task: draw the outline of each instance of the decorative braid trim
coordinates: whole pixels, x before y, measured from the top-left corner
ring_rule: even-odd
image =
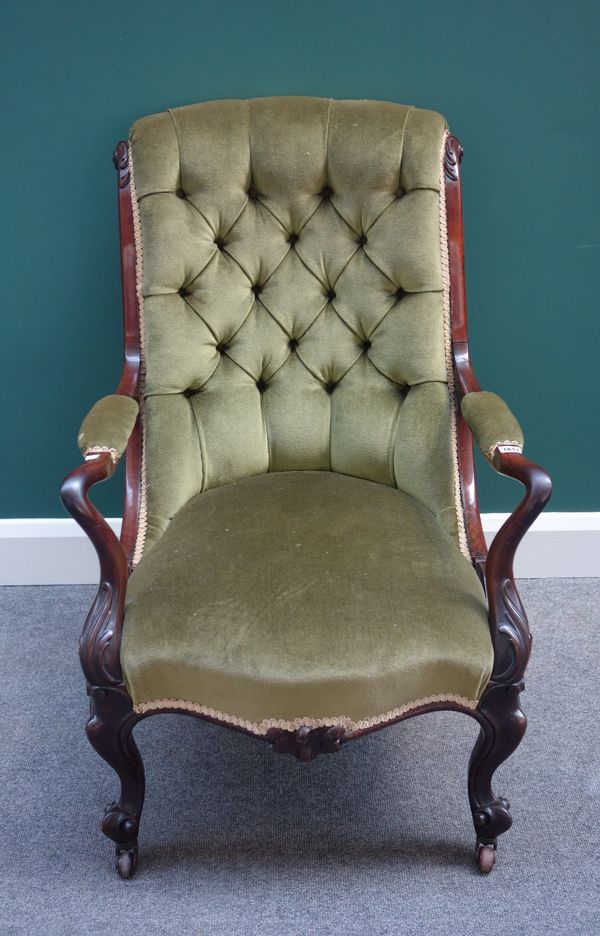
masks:
[[[100,446],[89,446],[84,453],[84,458],[93,457],[99,454],[106,453],[110,453],[112,460],[116,464],[121,456],[121,454],[114,447]]]
[[[499,449],[501,452],[522,454],[523,450],[523,445],[517,440],[505,440],[494,443],[484,454],[491,461],[493,458],[495,451]]]
[[[171,698],[155,700],[138,704],[133,706],[134,712],[140,715],[159,710],[167,710],[191,712],[221,722],[242,728],[256,735],[265,736],[271,728],[293,731],[305,726],[315,728],[330,726],[342,726],[348,732],[366,729],[398,719],[415,709],[437,703],[452,703],[466,709],[473,710],[477,708],[479,701],[452,694],[438,694],[425,697],[389,711],[366,719],[354,720],[347,716],[299,717],[290,720],[271,718],[264,719],[259,722],[253,722],[234,715],[224,713],[207,706],[193,702]]]
[[[450,274],[448,242],[446,197],[444,170],[444,157],[449,132],[447,127],[442,137],[440,160],[440,235],[444,336],[447,382],[450,401],[450,423],[454,496],[459,545],[461,552],[471,561],[471,555],[467,535],[462,499],[459,466],[456,415],[456,398],[452,346],[452,334],[450,288]]]
[[[148,523],[147,502],[146,457],[146,431],[144,394],[145,374],[145,352],[146,348],[144,320],[143,273],[143,257],[141,223],[135,183],[132,149],[130,141],[129,146],[130,191],[134,237],[136,264],[136,291],[139,315],[140,368],[139,379],[139,400],[141,444],[140,497],[136,540],[131,564],[135,567],[141,559],[145,543]]]

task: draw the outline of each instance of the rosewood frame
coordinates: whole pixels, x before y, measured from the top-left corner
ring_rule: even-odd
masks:
[[[518,704],[531,645],[528,623],[514,580],[513,561],[517,546],[550,497],[552,484],[545,471],[519,454],[496,451],[491,462],[496,471],[519,481],[525,487],[525,496],[497,534],[487,555],[477,498],[472,435],[459,410],[463,394],[480,389],[470,362],[467,329],[460,163],[464,152],[458,139],[448,135],[444,156],[444,174],[448,237],[452,344],[456,397],[456,416],[459,474],[467,537],[473,563],[488,597],[490,629],[494,646],[494,671],[476,710],[448,702],[425,705],[383,724],[349,732],[340,725],[323,728],[302,727],[295,731],[271,729],[262,739],[271,743],[274,750],[308,761],[320,753],[337,751],[343,743],[404,719],[435,710],[452,710],[466,713],[478,721],[481,729],[469,763],[468,792],[477,839],[479,869],[487,873],[493,867],[497,839],[512,823],[508,802],[491,790],[494,771],[519,746],[527,721]],[[86,728],[89,741],[120,777],[120,799],[106,807],[101,830],[115,842],[119,875],[126,878],[134,873],[137,862],[137,837],[144,796],[144,767],[131,733],[136,723],[149,714],[137,715],[124,683],[120,662],[121,629],[128,576],[131,572],[140,510],[142,459],[142,430],[139,416],[127,446],[125,497],[120,541],[88,498],[91,486],[112,476],[116,466],[109,452],[90,456],[64,479],[61,489],[63,504],[91,539],[100,561],[100,584],[80,639],[80,656],[90,702],[90,715]],[[119,142],[113,157],[117,172],[124,317],[124,365],[117,393],[139,399],[142,368],[140,341],[140,315],[136,283],[136,258],[128,142]],[[226,724],[195,713],[185,713],[221,724]],[[251,734],[244,727],[224,725]]]

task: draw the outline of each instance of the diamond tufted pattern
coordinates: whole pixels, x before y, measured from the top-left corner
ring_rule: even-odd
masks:
[[[147,543],[156,541],[177,511],[198,492],[267,471],[331,470],[397,487],[421,501],[455,536],[456,526],[443,315],[439,211],[440,155],[445,123],[441,115],[396,104],[302,98],[207,102],[144,118],[132,127],[131,142],[142,237],[145,350],[144,408],[148,521]]]

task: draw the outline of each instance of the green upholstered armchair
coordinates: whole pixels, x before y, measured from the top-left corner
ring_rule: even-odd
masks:
[[[508,803],[491,790],[493,771],[519,744],[527,723],[518,703],[531,640],[511,567],[518,543],[551,494],[549,476],[522,456],[523,433],[498,396],[480,390],[470,366],[466,330],[459,164],[462,150],[439,114],[393,103],[286,97],[201,103],[141,119],[116,150],[125,314],[125,365],[118,391],[95,405],[83,423],[78,440],[85,460],[63,483],[62,500],[96,546],[101,566],[100,588],[81,635],[81,657],[92,705],[87,736],[122,781],[119,800],[108,807],[101,828],[116,844],[120,876],[134,873],[144,789],[143,765],[131,733],[137,721],[159,711],[190,714],[252,735],[304,760],[407,717],[443,708],[467,713],[482,726],[468,772],[480,870],[491,870],[498,836],[511,826]],[[523,482],[526,496],[495,538],[487,560],[474,483],[473,436],[495,470]],[[120,541],[87,498],[91,484],[108,478],[126,453],[126,500]]]

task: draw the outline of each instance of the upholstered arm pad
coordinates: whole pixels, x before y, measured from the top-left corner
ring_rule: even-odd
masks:
[[[479,447],[487,458],[491,460],[498,446],[513,447],[508,450],[522,452],[524,439],[522,430],[514,416],[504,401],[494,393],[485,391],[469,392],[462,399],[461,408],[463,416],[472,432]]]
[[[78,436],[78,445],[83,454],[96,452],[109,451],[116,462],[124,452],[137,417],[139,408],[136,400],[124,395],[110,395],[101,399],[90,409],[81,426]]]

